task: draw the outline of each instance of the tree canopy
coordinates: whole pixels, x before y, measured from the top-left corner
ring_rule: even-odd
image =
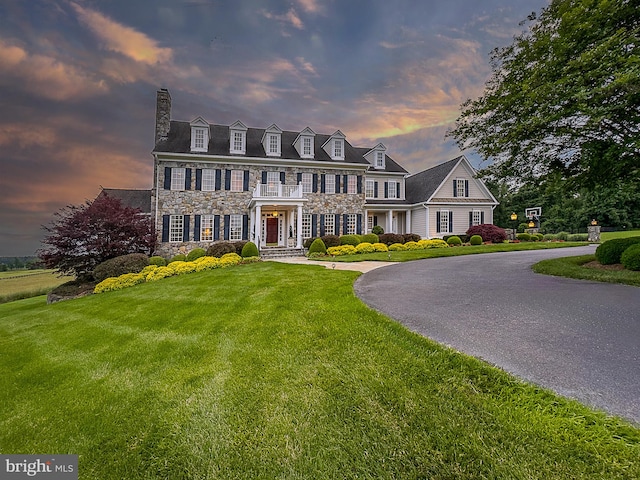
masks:
[[[141,215],[139,210],[124,206],[119,199],[101,193],[94,201],[88,201],[79,206],[70,205],[57,212],[51,225],[42,227],[48,232],[43,241],[43,248],[37,253],[47,268],[54,268],[64,274],[72,274],[82,279],[91,277],[94,268],[105,260],[131,253],[150,253],[154,245],[151,220],[148,216]]]
[[[485,176],[510,180],[517,179],[521,183],[553,173],[560,174],[569,189],[588,188],[592,190],[603,185],[612,186],[628,177],[638,178],[640,173],[640,2],[636,0],[553,0],[539,15],[531,14],[528,19],[528,28],[507,47],[495,49],[491,55],[492,75],[486,84],[485,92],[478,99],[466,101],[453,129],[447,135],[454,138],[462,149],[471,148],[493,162],[484,172]]]

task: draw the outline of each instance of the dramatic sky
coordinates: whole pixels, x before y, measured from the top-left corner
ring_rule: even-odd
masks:
[[[275,122],[283,130],[300,130],[307,126],[319,133],[332,133],[339,128],[354,146],[372,146],[383,141],[392,157],[413,173],[455,157],[460,150],[443,136],[457,116],[461,102],[479,95],[490,72],[488,54],[494,47],[509,45],[523,18],[548,4],[548,0],[9,0],[0,0],[0,256],[33,255],[44,233],[42,228],[61,207],[94,198],[104,188],[151,188],[156,89],[168,87],[173,99],[172,119],[189,121],[199,115],[211,123],[229,124],[239,119],[250,127],[264,128]],[[481,159],[472,158],[477,168]]]

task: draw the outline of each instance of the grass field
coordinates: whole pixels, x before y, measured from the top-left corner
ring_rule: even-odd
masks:
[[[46,306],[42,297],[0,305],[0,452],[5,453],[78,453],[81,479],[227,479],[286,478],[299,479],[382,478],[477,479],[481,478],[616,479],[640,478],[640,429],[519,381],[497,369],[419,337],[362,304],[353,294],[356,272],[328,270],[322,267],[265,262],[175,277],[122,290]]]
[[[595,255],[586,255],[582,256],[566,257],[562,258],[545,260],[538,263],[533,266],[533,270],[538,273],[587,280],[611,283],[618,283],[636,286],[640,286],[640,272],[628,270],[607,270],[595,268],[589,268],[582,265],[586,264],[595,260]]]
[[[51,270],[27,270],[21,271],[0,272],[0,303],[46,294],[59,285],[72,279],[72,277],[60,277]]]
[[[640,230],[633,230],[629,231],[607,232],[601,232],[601,241],[604,241],[616,238],[623,238],[635,236],[640,236]]]

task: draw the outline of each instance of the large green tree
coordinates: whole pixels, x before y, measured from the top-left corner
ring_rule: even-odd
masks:
[[[614,186],[639,172],[640,163],[640,0],[553,0],[539,15],[532,14],[528,19],[526,30],[507,47],[495,49],[491,55],[492,75],[487,83],[484,94],[477,99],[465,102],[454,128],[448,133],[463,149],[471,148],[493,162],[484,172],[485,176],[501,179],[524,181],[543,178],[552,173],[561,175],[567,190],[574,193],[585,187],[592,191],[604,185]]]

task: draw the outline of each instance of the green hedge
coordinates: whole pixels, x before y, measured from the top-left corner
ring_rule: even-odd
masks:
[[[126,255],[120,256],[108,260],[97,265],[93,272],[93,276],[96,281],[100,282],[109,277],[114,277],[130,273],[138,273],[149,265],[149,259],[145,254],[139,253],[134,253]]]
[[[622,253],[621,258],[621,262],[626,269],[636,271],[640,271],[640,242],[629,247]]]
[[[615,264],[621,263],[621,257],[624,251],[631,246],[640,243],[640,236],[632,237],[613,239],[600,244],[596,250],[595,255],[598,262],[604,265]]]

